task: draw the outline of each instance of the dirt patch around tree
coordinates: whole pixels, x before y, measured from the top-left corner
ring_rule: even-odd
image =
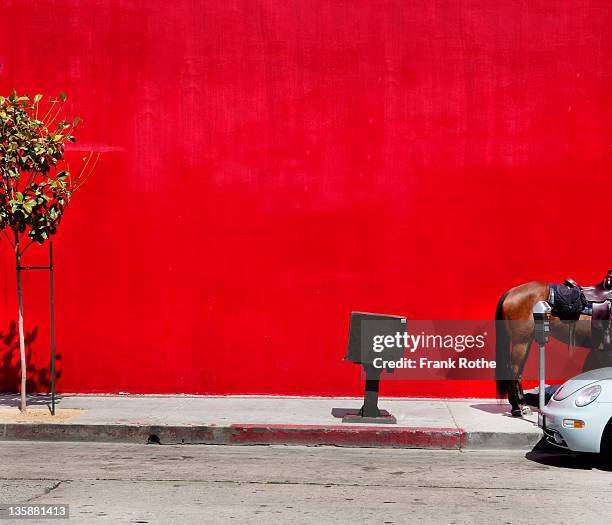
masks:
[[[51,422],[67,421],[88,411],[84,409],[65,409],[57,408],[55,416],[51,415],[49,408],[28,408],[25,413],[21,413],[18,408],[9,408],[5,407],[0,409],[0,421],[5,422]]]

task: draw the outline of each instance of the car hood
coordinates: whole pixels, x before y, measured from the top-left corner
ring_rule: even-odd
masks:
[[[609,379],[612,379],[612,367],[605,367],[585,372],[574,377],[567,382],[580,381],[586,381],[591,382]]]
[[[605,367],[585,372],[574,377],[565,382],[562,386],[561,398],[561,399],[565,399],[586,386],[598,381],[607,380],[612,380],[612,367]],[[556,393],[555,395],[558,400],[559,398]]]

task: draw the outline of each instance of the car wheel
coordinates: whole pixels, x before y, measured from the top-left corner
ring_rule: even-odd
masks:
[[[612,418],[606,426],[602,435],[600,447],[601,455],[604,460],[608,463],[612,463]]]

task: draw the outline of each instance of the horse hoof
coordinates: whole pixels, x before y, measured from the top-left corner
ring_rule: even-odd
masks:
[[[524,407],[523,407],[521,411],[524,416],[532,415],[532,411],[530,407],[526,406]]]
[[[521,409],[515,409],[511,410],[511,415],[514,417],[522,417],[523,415],[523,413]]]

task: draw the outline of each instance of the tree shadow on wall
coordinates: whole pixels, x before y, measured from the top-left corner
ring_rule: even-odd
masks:
[[[18,392],[21,379],[21,367],[19,355],[19,336],[17,328],[17,324],[14,320],[9,323],[8,331],[0,332],[0,404],[18,405],[19,399]],[[46,367],[38,367],[32,363],[33,345],[37,338],[38,332],[38,327],[34,327],[30,332],[26,332],[24,337],[26,350],[27,374],[26,388],[28,393],[47,392],[51,391],[51,384],[50,365]],[[28,398],[28,404],[46,405],[48,402],[45,396],[37,396],[37,398]],[[56,353],[55,359],[56,381],[61,377],[62,372],[59,366],[61,361],[61,355]]]

